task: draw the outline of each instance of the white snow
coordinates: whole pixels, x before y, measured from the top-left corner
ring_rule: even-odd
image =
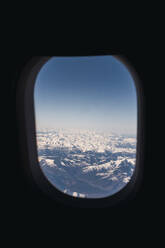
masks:
[[[98,180],[98,184],[103,180],[109,180],[109,182],[118,185],[120,182],[125,184],[130,181],[130,174],[133,173],[134,168],[136,161],[135,155],[136,153],[136,138],[126,138],[126,136],[116,135],[109,133],[107,133],[89,130],[77,130],[61,129],[59,130],[47,130],[44,132],[37,133],[37,145],[39,154],[38,159],[41,167],[46,170],[46,166],[53,167],[52,170],[48,170],[51,175],[58,169],[58,172],[64,172],[66,177],[67,172],[67,168],[69,172],[71,167],[76,169],[76,177],[77,175],[81,175],[81,179],[83,182],[82,176],[87,178],[88,181],[91,175],[91,180],[95,175]],[[74,180],[69,181],[69,179],[66,179],[66,188],[62,191],[75,197],[80,197],[82,198],[87,197],[88,193],[84,194],[75,191],[73,192],[68,188],[69,182],[73,186],[75,182]],[[61,154],[56,165],[54,161],[60,150]],[[54,157],[54,151],[58,153]],[[95,161],[95,153],[97,157]],[[77,170],[78,166],[81,170]]]
[[[100,132],[85,130],[67,130],[63,129],[65,130],[60,130],[59,132],[55,131],[39,133],[39,135],[37,135],[37,144],[39,149],[46,149],[44,148],[52,149],[55,147],[64,148],[68,148],[72,149],[76,148],[82,150],[83,152],[88,151],[94,151],[102,153],[104,153],[106,150],[114,152],[124,152],[135,153],[136,151],[136,138],[125,138],[120,136],[114,137],[113,135],[109,134],[105,134],[104,132]],[[120,142],[122,138],[122,144],[126,144],[128,143],[135,146],[135,148],[131,148],[117,147],[120,139]]]

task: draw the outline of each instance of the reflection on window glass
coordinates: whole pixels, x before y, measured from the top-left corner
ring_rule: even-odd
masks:
[[[135,85],[133,79],[125,66],[112,56],[98,56],[94,57],[53,57],[43,66],[36,80],[34,93],[36,124],[38,155],[39,165],[47,178],[56,188],[65,193],[75,197],[90,198],[100,198],[112,195],[122,189],[129,181],[134,172],[136,161],[136,143],[137,121],[137,99]]]

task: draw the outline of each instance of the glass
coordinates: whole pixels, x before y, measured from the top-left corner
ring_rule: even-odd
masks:
[[[137,98],[135,85],[131,75],[126,66],[113,56],[94,56],[90,57],[52,57],[41,69],[36,79],[34,95],[38,158],[39,164],[44,174],[51,184],[59,190],[74,197],[89,198],[103,198],[114,194],[122,189],[129,181],[133,174],[136,164],[137,108]]]

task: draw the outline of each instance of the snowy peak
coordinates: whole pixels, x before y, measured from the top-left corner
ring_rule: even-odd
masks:
[[[134,171],[136,159],[136,138],[132,138],[124,136],[108,133],[85,130],[49,130],[49,131],[37,133],[38,156],[39,163],[45,175],[52,184],[60,190],[75,197],[84,197],[95,198],[102,197],[116,193],[128,183]]]

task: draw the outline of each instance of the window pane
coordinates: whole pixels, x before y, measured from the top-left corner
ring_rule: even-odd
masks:
[[[133,79],[126,67],[113,56],[98,56],[94,57],[52,57],[41,69],[36,80],[34,93],[36,126],[37,142],[39,166],[51,184],[64,193],[77,197],[96,198],[100,198],[112,195],[122,189],[129,181],[134,171],[136,163],[137,108],[137,98],[135,86]]]

